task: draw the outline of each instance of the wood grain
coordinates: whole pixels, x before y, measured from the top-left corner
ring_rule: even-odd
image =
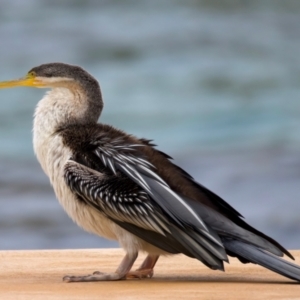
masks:
[[[61,278],[65,275],[82,275],[91,273],[96,270],[107,271],[114,271],[125,253],[120,249],[94,249],[92,250],[10,251],[0,251],[0,299],[10,300],[45,299],[166,299],[300,299],[300,284],[255,265],[244,265],[235,259],[230,258],[230,264],[226,266],[226,273],[209,269],[196,260],[181,255],[159,258],[153,279],[135,279],[115,282],[63,283]],[[292,251],[299,265],[300,263],[300,251]],[[145,256],[141,255],[137,262],[137,267]]]

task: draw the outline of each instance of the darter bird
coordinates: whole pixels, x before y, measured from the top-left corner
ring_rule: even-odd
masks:
[[[84,276],[66,276],[62,279],[67,282],[118,280],[129,278],[152,277],[154,267],[160,255],[166,255],[182,253],[189,257],[197,259],[210,268],[216,270],[224,270],[224,262],[228,262],[228,255],[238,258],[241,262],[258,264],[291,279],[300,281],[300,267],[281,258],[284,254],[293,259],[292,255],[276,241],[247,224],[239,213],[221,198],[196,181],[182,169],[171,162],[170,156],[156,149],[150,140],[137,138],[109,125],[96,123],[104,107],[100,88],[97,80],[80,67],[61,63],[48,63],[31,69],[24,78],[0,83],[0,88],[20,86],[25,86],[52,89],[38,102],[34,116],[33,141],[35,154],[44,171],[48,176],[59,201],[71,219],[88,232],[110,239],[117,240],[127,253],[114,273],[97,272]],[[131,270],[140,250],[149,254],[137,270]]]

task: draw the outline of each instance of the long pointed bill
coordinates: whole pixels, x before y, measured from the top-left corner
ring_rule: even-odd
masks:
[[[8,88],[24,86],[31,87],[44,87],[45,85],[39,80],[31,76],[26,76],[23,78],[15,80],[7,81],[0,82],[0,89],[3,88]]]

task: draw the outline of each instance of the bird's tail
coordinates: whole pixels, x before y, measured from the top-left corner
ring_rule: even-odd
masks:
[[[255,264],[258,264],[293,280],[300,281],[300,266],[296,265],[270,253],[255,246],[241,241],[228,238],[222,237],[222,241],[226,249],[232,252],[238,256],[242,257],[251,262]]]

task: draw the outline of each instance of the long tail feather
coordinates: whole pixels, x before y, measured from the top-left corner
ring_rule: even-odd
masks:
[[[300,266],[293,263],[287,261],[255,246],[241,241],[226,238],[222,238],[223,243],[225,248],[238,255],[248,260],[253,263],[258,264],[275,272],[291,279],[298,281],[300,281]]]

